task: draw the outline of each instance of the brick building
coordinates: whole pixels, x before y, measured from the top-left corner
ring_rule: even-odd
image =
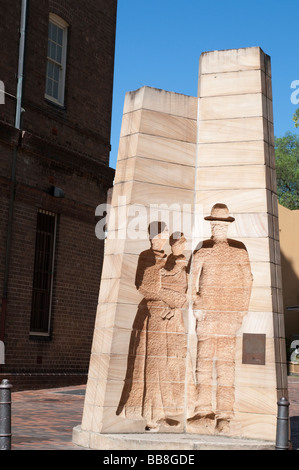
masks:
[[[1,55],[0,76],[0,286],[2,290],[0,305],[0,363],[0,380],[7,377],[13,385],[13,390],[84,383],[87,375],[100,281],[104,243],[95,236],[95,208],[106,200],[108,190],[113,184],[114,170],[109,167],[110,137],[117,0],[18,0],[14,2],[2,0],[0,6],[1,17],[0,24]]]

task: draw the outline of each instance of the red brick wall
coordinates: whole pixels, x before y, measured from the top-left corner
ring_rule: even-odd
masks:
[[[47,161],[42,159],[37,163],[35,158],[19,149],[17,163],[17,180],[14,205],[8,289],[8,305],[5,329],[6,364],[0,371],[31,373],[66,373],[70,374],[87,372],[99,290],[103,253],[103,242],[95,237],[95,209],[97,204],[105,201],[107,186],[90,177],[73,172],[51,167]],[[42,340],[30,335],[30,323],[37,211],[40,207],[59,214],[57,238],[50,339]],[[0,219],[1,229],[0,280],[2,286],[4,268],[10,186],[9,181],[2,178],[0,185]],[[54,198],[47,193],[49,174],[65,190],[64,199]],[[12,150],[0,144],[0,153],[9,160]],[[35,184],[38,180],[40,188]]]
[[[114,60],[116,13],[116,0],[76,0],[75,5],[72,0],[59,1],[39,0],[31,0],[28,4],[28,16],[26,32],[26,57],[24,70],[23,107],[26,111],[23,115],[23,128],[58,145],[66,147],[108,165],[109,156]],[[48,21],[50,11],[61,15],[69,24],[66,84],[66,107],[62,109],[46,101],[44,97],[47,54]],[[0,80],[4,82],[7,93],[16,96],[17,81],[20,15],[21,0],[13,4],[7,0],[2,0],[0,7],[1,17],[5,19],[0,25],[1,51],[1,72]],[[6,105],[1,107],[0,119],[14,125],[15,100],[6,96]]]
[[[115,22],[116,1],[92,0],[61,1],[31,0],[28,13],[26,57],[24,92],[24,128],[56,143],[84,154],[108,165],[108,157],[107,148],[110,144],[111,109],[113,77]],[[62,16],[69,24],[65,100],[66,106],[62,111],[44,100],[47,51],[48,20],[50,11]]]
[[[1,57],[0,80],[4,82],[5,87],[5,91],[11,95],[16,96],[17,88],[18,53],[19,43],[19,38],[18,31],[20,24],[21,1],[18,1],[13,3],[9,0],[1,0],[0,7],[1,16],[0,27],[1,49]],[[5,101],[5,105],[0,105],[0,119],[11,124],[14,124],[15,99],[12,98],[7,95]]]
[[[15,116],[15,100],[7,97],[5,104],[0,107],[0,290],[3,286],[6,246],[8,235],[8,212],[13,186],[11,179],[14,148],[18,141],[10,259],[8,275],[8,300],[4,334],[6,364],[0,367],[0,378],[9,377],[15,389],[82,383],[87,373],[99,290],[103,253],[103,242],[95,237],[95,208],[106,200],[107,191],[113,184],[114,171],[109,166],[110,136],[116,13],[116,0],[30,0],[28,13],[23,104],[23,132],[19,134],[14,128]],[[59,214],[50,338],[42,340],[30,335],[30,323],[37,211],[40,207]],[[44,98],[48,26],[48,19],[50,10],[62,17],[70,24],[66,84],[66,107],[62,109],[47,102]],[[0,6],[1,21],[0,36],[2,47],[1,79],[10,94],[16,95],[16,81],[21,0],[14,4],[7,0],[2,0]],[[48,193],[52,184],[64,190],[64,198],[55,198]],[[3,317],[2,305],[0,301],[0,330]]]

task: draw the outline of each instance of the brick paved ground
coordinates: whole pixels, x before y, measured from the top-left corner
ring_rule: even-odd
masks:
[[[64,388],[43,390],[18,392],[12,393],[12,450],[82,450],[72,443],[72,431],[73,427],[81,423],[84,400],[85,385]]]
[[[16,392],[12,393],[12,450],[83,450],[72,443],[72,431],[73,427],[81,423],[84,400],[85,385],[65,388],[33,391]],[[289,381],[290,419],[293,450],[299,450],[299,377],[291,376]]]

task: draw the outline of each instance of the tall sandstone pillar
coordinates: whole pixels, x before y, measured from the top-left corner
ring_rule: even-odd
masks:
[[[115,181],[112,198],[98,306],[94,334],[82,425],[82,431],[91,432],[92,439],[97,439],[96,433],[145,432],[146,421],[140,408],[144,391],[127,408],[127,414],[131,417],[130,408],[136,408],[137,419],[126,419],[118,413],[121,399],[130,368],[135,368],[134,380],[142,383],[145,364],[137,376],[138,359],[146,360],[146,349],[138,350],[136,355],[131,358],[130,346],[132,331],[141,335],[141,343],[146,335],[155,335],[153,340],[149,339],[150,344],[157,343],[159,357],[162,361],[167,359],[166,342],[166,332],[158,333],[152,325],[147,328],[138,321],[138,311],[138,307],[144,299],[144,293],[139,291],[139,285],[135,283],[140,255],[150,249],[148,228],[149,224],[158,220],[167,224],[167,228],[164,251],[167,255],[170,251],[168,237],[179,228],[185,214],[186,239],[190,242],[192,227],[192,211],[194,200],[196,140],[197,136],[197,98],[145,87],[134,92],[126,94],[124,108]],[[185,385],[185,377],[180,374],[181,390]],[[155,282],[154,277],[145,288],[150,289]],[[173,330],[171,338],[175,342],[176,334]],[[165,382],[170,380],[166,375]]]
[[[196,201],[202,205],[204,216],[209,216],[213,205],[217,203],[225,204],[236,221],[229,224],[228,237],[243,243],[248,251],[253,281],[248,311],[236,336],[235,377],[234,381],[235,395],[234,411],[235,415],[235,433],[249,437],[275,439],[277,399],[287,394],[287,385],[281,274],[275,163],[271,75],[270,58],[258,48],[208,52],[201,55],[200,62],[199,85],[199,108],[197,162]],[[210,222],[205,220],[203,230],[205,239],[211,236]]]

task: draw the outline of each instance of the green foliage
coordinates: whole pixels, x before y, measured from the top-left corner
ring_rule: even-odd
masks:
[[[299,209],[299,137],[295,134],[289,132],[283,137],[275,138],[275,149],[276,167],[277,183],[278,199],[280,204],[292,210]],[[299,118],[299,109],[298,111],[298,120]]]
[[[294,124],[296,129],[297,128],[299,127],[299,107],[294,114],[293,116],[293,120],[295,124]]]

